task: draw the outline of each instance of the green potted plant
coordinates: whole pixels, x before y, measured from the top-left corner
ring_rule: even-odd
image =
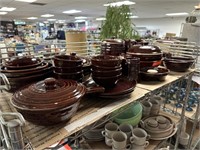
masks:
[[[100,38],[103,39],[111,38],[126,39],[132,39],[137,37],[137,38],[139,37],[138,32],[134,29],[134,25],[131,20],[130,16],[131,12],[129,6],[127,5],[123,5],[121,6],[108,6],[107,8],[106,15],[106,19],[102,24],[100,35]]]

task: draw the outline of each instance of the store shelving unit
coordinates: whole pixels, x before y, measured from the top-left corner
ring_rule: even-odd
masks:
[[[105,122],[110,120],[110,114],[114,111],[118,109],[124,107],[128,107],[132,103],[151,97],[153,95],[158,94],[162,91],[168,88],[172,85],[186,78],[191,78],[195,71],[195,69],[191,69],[187,72],[181,73],[172,72],[169,74],[164,82],[142,82],[137,84],[135,89],[133,93],[128,97],[116,100],[112,100],[104,99],[96,97],[86,97],[81,100],[81,105],[78,111],[72,118],[69,122],[49,127],[38,126],[28,122],[23,129],[24,136],[29,140],[30,147],[34,149],[43,149],[50,146],[50,145],[54,144],[67,137],[72,136],[76,139],[82,136],[81,130],[97,121],[105,116]],[[196,115],[199,113],[199,109],[191,113],[186,112],[182,109],[175,112],[173,107],[168,107],[165,104],[161,112],[166,114],[172,118],[176,123],[180,123],[181,115],[196,121],[196,124],[199,120],[199,117]],[[0,95],[0,102],[1,106],[0,108],[2,112],[15,112],[15,110],[10,104],[10,98],[12,97],[12,93],[4,91]],[[147,149],[155,149],[160,147],[165,140],[163,141],[151,141],[151,142]],[[195,135],[191,138],[200,136],[194,131],[196,128],[195,123],[191,130],[191,135]],[[28,51],[35,55],[33,49],[29,49]],[[195,143],[189,144],[195,146]],[[102,144],[100,143],[98,150]],[[94,146],[97,146],[96,141]],[[95,52],[91,52],[92,55]],[[185,100],[186,102],[187,96]],[[171,116],[169,112],[171,112]]]
[[[42,149],[60,141],[62,139],[77,133],[85,127],[108,115],[112,112],[124,106],[128,106],[130,104],[143,99],[146,97],[151,96],[154,92],[157,93],[164,88],[168,86],[174,82],[181,80],[187,76],[191,76],[194,70],[190,70],[182,75],[177,75],[175,76],[171,75],[166,79],[165,83],[157,83],[155,88],[151,88],[149,85],[145,87],[142,83],[137,85],[134,92],[132,93],[130,97],[117,100],[116,101],[99,98],[85,98],[80,101],[82,101],[81,106],[79,110],[70,121],[65,124],[60,125],[51,127],[44,127],[38,126],[28,123],[24,129],[24,135],[29,139],[32,144],[33,148]],[[0,98],[3,111],[15,111],[9,103],[9,99],[10,99],[13,93],[2,92]],[[151,149],[155,149],[161,141],[160,142],[156,141],[158,142],[154,142],[150,145]],[[82,135],[78,135],[78,137],[80,136]]]

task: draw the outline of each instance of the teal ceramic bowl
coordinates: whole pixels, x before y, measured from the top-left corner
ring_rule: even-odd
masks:
[[[119,124],[129,124],[133,126],[136,126],[140,121],[142,117],[142,105],[138,102],[135,103],[130,106],[127,106],[123,107],[112,113],[112,116],[114,116],[114,122],[118,123]],[[129,107],[128,109],[126,108]]]

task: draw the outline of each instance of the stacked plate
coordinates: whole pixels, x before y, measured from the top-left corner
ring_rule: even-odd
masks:
[[[42,61],[41,59],[33,57],[18,57],[11,60],[4,62],[1,68],[1,72],[5,74],[9,81],[11,86],[11,90],[13,91],[18,89],[23,86],[24,86],[28,83],[29,84],[34,82],[39,81],[43,79],[52,75],[52,67],[51,65],[47,63]]]
[[[83,77],[83,68],[82,70],[83,64],[83,60],[81,58],[74,55],[59,55],[55,56],[53,61],[54,63],[54,74],[55,74],[57,78],[66,79],[70,79],[78,81],[81,81]]]
[[[140,59],[140,68],[149,67],[155,67],[160,65],[161,63],[162,56],[163,54],[160,49],[159,47],[155,46],[151,46],[147,45],[147,46],[136,45],[134,46],[128,50],[127,54],[133,57],[139,57]]]
[[[14,94],[11,100],[11,103],[17,110],[19,112],[23,115],[25,119],[36,124],[43,125],[50,125],[59,123],[65,121],[69,120],[73,114],[75,114],[78,108],[81,99],[84,95],[86,91],[85,86],[72,80],[57,80],[53,78],[47,78],[44,80],[36,83],[22,88]]]
[[[92,77],[95,82],[100,85],[106,88],[109,88],[115,86],[117,82],[121,77],[122,73],[121,60],[118,56],[100,55],[98,56],[91,57],[93,58],[91,59],[92,65]]]
[[[104,41],[103,42],[101,46],[101,53],[107,55],[112,55],[117,56],[123,54],[121,53],[125,53],[125,42],[121,40],[117,39],[108,39]]]

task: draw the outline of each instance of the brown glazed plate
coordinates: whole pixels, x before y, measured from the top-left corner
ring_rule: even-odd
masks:
[[[43,61],[41,59],[32,57],[18,57],[14,59],[9,61],[6,61],[2,66],[7,68],[8,70],[12,70],[12,69],[16,70],[21,69],[26,69],[35,67],[41,65]]]
[[[121,96],[129,94],[134,91],[137,82],[135,81],[131,81],[126,78],[121,78],[114,87],[109,89],[105,89],[105,92],[100,94],[99,96],[102,97],[109,98],[113,98],[111,97],[115,98],[117,96]]]
[[[41,64],[42,65],[35,68],[28,69],[16,70],[1,70],[1,72],[5,74],[8,78],[23,77],[34,75],[38,74],[42,74],[51,70],[52,70],[52,68],[51,64],[49,64],[45,62]]]

